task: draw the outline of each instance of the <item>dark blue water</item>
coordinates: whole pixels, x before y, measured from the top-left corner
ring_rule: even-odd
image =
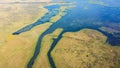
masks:
[[[52,67],[52,68],[56,68],[56,67],[52,58],[50,54],[51,52],[62,37],[62,33],[63,34],[67,32],[75,32],[85,28],[93,29],[99,31],[108,37],[107,41],[105,42],[108,43],[114,46],[116,45],[120,45],[120,35],[119,33],[115,35],[113,35],[107,32],[105,32],[99,29],[101,27],[108,27],[107,25],[111,24],[112,23],[116,23],[116,24],[120,22],[120,18],[119,20],[120,14],[120,10],[119,8],[115,8],[106,6],[103,6],[95,4],[91,4],[83,3],[84,4],[88,4],[85,7],[89,8],[86,10],[85,11],[84,6],[82,6],[76,5],[78,6],[72,9],[68,10],[67,14],[68,12],[68,14],[54,24],[46,31],[46,33],[50,33],[54,31],[54,30],[58,28],[62,28],[64,29],[58,37],[57,39],[52,39],[54,40],[53,44],[52,44],[50,49],[48,53],[48,58]],[[110,27],[113,25],[109,26]],[[109,22],[111,23],[108,23]],[[118,27],[119,29],[119,26]]]
[[[59,12],[60,5],[54,5],[50,6],[46,6],[44,7],[48,9],[48,11],[43,17],[39,19],[34,23],[28,25],[13,33],[13,35],[18,35],[19,34],[30,30],[34,27],[38,25],[43,24],[47,22],[50,22],[50,18],[58,14]]]
[[[67,14],[55,23],[51,25],[49,29],[42,33],[39,38],[36,46],[34,54],[30,60],[30,61],[27,66],[27,68],[31,68],[40,51],[40,48],[41,42],[44,36],[55,31],[55,30],[59,28],[63,28],[63,30],[60,35],[59,35],[57,39],[52,39],[54,40],[52,44],[48,53],[48,58],[52,68],[56,68],[55,64],[51,56],[51,52],[62,37],[63,34],[67,32],[75,32],[80,30],[86,28],[97,30],[104,34],[104,35],[108,37],[107,41],[105,42],[111,44],[113,46],[115,46],[120,45],[120,33],[117,33],[111,34],[107,32],[103,31],[98,28],[103,27],[107,27],[115,29],[119,31],[120,29],[120,27],[116,25],[119,24],[120,22],[120,9],[117,7],[112,7],[106,6],[95,4],[89,4],[88,2],[84,1],[80,2],[82,1],[75,0],[78,1],[76,5],[78,6],[75,7],[67,10]],[[42,21],[43,22],[49,21],[49,19],[57,13],[54,14],[53,11],[50,15],[50,16],[48,15],[49,16],[44,16],[43,19],[38,20],[36,23],[33,24],[36,26],[41,24],[37,24]],[[27,30],[21,29],[23,31],[18,31],[12,34],[18,34],[22,32],[24,32]],[[49,8],[47,8],[51,11],[55,8],[57,7],[53,6]],[[110,25],[114,23],[116,26],[115,27],[112,25]],[[52,16],[51,15],[52,14],[53,14]]]

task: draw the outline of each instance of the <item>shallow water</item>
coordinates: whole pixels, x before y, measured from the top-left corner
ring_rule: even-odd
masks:
[[[108,32],[98,29],[102,27],[107,27],[120,31],[119,29],[120,29],[119,25],[118,25],[120,22],[120,8],[118,7],[114,7],[108,6],[97,4],[90,4],[86,1],[81,1],[75,0],[79,2],[76,3],[76,7],[69,9],[67,9],[67,14],[58,21],[50,26],[50,28],[43,33],[42,34],[39,38],[38,40],[34,54],[34,55],[31,59],[27,66],[29,67],[27,68],[31,68],[34,63],[34,61],[40,52],[40,45],[43,37],[48,34],[53,32],[54,31],[58,28],[63,28],[63,33],[62,31],[60,35],[59,35],[57,39],[54,39],[54,42],[52,44],[50,49],[48,53],[48,58],[50,63],[52,67],[53,68],[55,68],[55,65],[53,60],[50,54],[52,50],[53,50],[55,46],[59,41],[62,37],[62,33],[63,34],[66,32],[75,32],[85,28],[88,28],[100,31],[102,33],[108,37],[107,41],[105,41],[113,46],[115,46],[120,45],[120,32],[112,34]],[[57,12],[54,14],[46,15],[42,18],[44,19],[39,19],[38,21],[33,24],[36,26],[42,24],[38,22],[41,22],[39,21],[45,22],[49,21],[49,19],[53,16],[57,14]],[[27,31],[32,28],[34,27],[31,27],[29,28],[29,24],[27,27],[24,28],[28,28],[30,29],[27,30],[23,28],[23,29],[16,31],[18,32],[16,32],[12,34],[17,34]],[[51,11],[53,11],[51,10],[57,7],[53,6],[49,8],[47,7],[45,8],[47,8]],[[112,25],[113,23],[114,25]],[[115,25],[115,27],[113,26]]]

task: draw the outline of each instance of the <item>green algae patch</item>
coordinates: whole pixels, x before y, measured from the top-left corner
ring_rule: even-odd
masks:
[[[59,10],[59,13],[55,16],[50,19],[51,24],[52,23],[56,22],[62,18],[62,15],[63,17],[66,13],[65,10],[69,7],[63,6],[61,6]]]
[[[50,22],[53,23],[57,22],[59,20],[64,16],[67,14],[66,11],[66,10],[74,7],[76,6],[61,6],[59,10],[59,13],[55,16],[50,19]]]
[[[85,29],[81,30],[77,32],[68,32],[64,34],[62,38],[58,43],[54,49],[51,54],[55,64],[57,68],[111,68],[111,67],[115,68],[119,68],[120,66],[120,55],[119,50],[120,52],[120,48],[119,46],[115,46],[115,47],[110,45],[106,43],[105,42],[107,38],[106,36],[105,36],[101,33],[95,30],[88,29]]]
[[[102,28],[98,28],[101,30],[111,34],[118,33],[119,33],[119,31],[108,27],[100,27]],[[120,25],[119,23],[118,25]]]
[[[53,38],[57,38],[62,31],[64,29],[59,29],[61,28],[57,29],[52,33],[45,36],[42,40],[41,46],[40,53],[35,61],[34,66],[33,64],[33,68],[50,68],[51,67],[49,62],[47,54],[50,48],[52,43],[53,43]]]
[[[106,6],[110,6],[104,2],[99,0],[100,1],[96,0],[89,0],[88,2],[91,4],[96,4]]]

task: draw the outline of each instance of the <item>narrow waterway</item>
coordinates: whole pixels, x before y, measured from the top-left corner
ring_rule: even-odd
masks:
[[[90,8],[86,10],[83,8],[83,6],[76,5],[78,6],[74,8],[67,11],[67,15],[65,16],[61,19],[52,25],[46,32],[49,33],[47,32],[52,32],[56,29],[59,28],[63,28],[63,32],[61,32],[61,33],[58,37],[57,39],[52,39],[55,41],[52,44],[50,49],[48,53],[48,58],[52,68],[56,68],[54,61],[51,55],[51,52],[62,37],[63,34],[67,32],[75,32],[85,28],[93,29],[98,31],[102,33],[106,36],[108,37],[106,43],[108,43],[114,46],[116,45],[120,45],[119,41],[120,41],[120,34],[118,34],[119,36],[117,36],[117,37],[112,34],[109,33],[101,30],[98,28],[105,26],[105,27],[110,24],[107,23],[108,20],[110,23],[112,18],[112,22],[118,23],[119,21],[120,23],[120,20],[116,18],[118,18],[118,15],[120,10],[117,9],[119,8],[114,8],[101,5],[95,5],[97,4],[91,5],[90,4],[86,6],[88,7],[86,8]],[[112,13],[115,15],[113,17],[109,15]],[[82,3],[85,4],[87,3]],[[115,12],[112,12],[113,11]]]
[[[33,28],[38,25],[43,24],[50,21],[51,17],[55,16],[59,13],[60,9],[59,11],[60,5],[54,5],[50,6],[46,6],[44,7],[48,9],[48,11],[43,17],[39,19],[34,23],[28,25],[13,33],[13,35],[17,35],[24,32],[29,31]]]
[[[120,22],[120,18],[119,20],[120,14],[120,10],[119,8],[104,6],[105,5],[90,4],[86,2],[85,2],[80,3],[79,1],[77,5],[76,3],[76,7],[71,9],[67,10],[67,14],[59,20],[51,25],[46,31],[41,34],[43,35],[40,35],[38,40],[37,43],[34,53],[34,54],[30,60],[27,66],[27,68],[32,68],[32,64],[33,65],[35,60],[40,52],[41,44],[43,37],[55,31],[56,29],[61,28],[63,29],[63,33],[62,31],[60,35],[59,35],[57,39],[52,39],[54,40],[52,44],[48,53],[48,58],[52,68],[56,68],[53,58],[51,56],[51,52],[62,37],[63,34],[67,32],[75,32],[80,30],[86,28],[97,30],[99,31],[108,37],[107,41],[105,42],[108,43],[114,46],[116,45],[120,45],[120,35],[119,33],[114,35],[110,33],[100,30],[99,28],[103,27],[107,27],[107,26],[111,27],[113,26],[109,26],[114,22],[116,24]],[[20,30],[22,31],[18,30],[18,31],[12,34],[16,35],[14,34],[20,34],[22,32],[28,31],[29,29],[28,30],[24,29]],[[44,21],[46,18],[45,23],[47,20],[49,21],[45,15],[44,20],[43,18],[43,20],[41,20],[41,19],[37,22],[42,21]],[[116,29],[116,28],[120,29],[119,26],[117,26],[112,29]],[[35,24],[35,26],[37,25],[41,25],[39,24]],[[108,24],[108,22],[109,22],[111,23]],[[52,11],[51,9],[50,11]],[[112,12],[112,16],[111,14]],[[53,14],[52,16],[54,16]]]

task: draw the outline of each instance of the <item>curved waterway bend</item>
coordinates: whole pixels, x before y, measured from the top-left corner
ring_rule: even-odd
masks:
[[[46,16],[44,16],[34,23],[26,26],[19,30],[13,33],[13,35],[18,35],[22,33],[30,30],[34,27],[38,25],[43,24],[47,22],[50,22],[50,19],[55,16],[58,15],[60,13],[62,13],[63,13],[63,14],[64,15],[61,15],[62,14],[60,14],[61,16],[61,17],[65,15],[64,14],[65,12],[66,14],[66,10],[68,9],[62,10],[60,8],[62,5],[61,6],[59,5],[53,5],[52,6],[48,6],[44,7],[46,8],[50,11],[44,15]],[[33,65],[35,60],[40,52],[40,49],[41,45],[40,47],[42,40],[42,38],[46,35],[50,33],[52,33],[50,32],[54,30],[49,31],[49,29],[47,30],[43,33],[42,32],[42,36],[41,34],[40,36],[37,43],[34,54],[27,65],[27,68],[32,68],[32,64]],[[65,5],[63,5],[63,6],[64,6]]]
[[[17,35],[24,32],[31,30],[32,28],[36,26],[50,21],[51,17],[56,16],[59,12],[60,5],[53,5],[51,6],[46,6],[45,8],[49,9],[48,10],[48,12],[41,18],[34,23],[28,25],[13,33],[13,35]]]
[[[120,20],[118,19],[113,19],[118,17],[118,13],[120,12],[120,9],[116,8],[109,7],[101,5],[91,4],[86,3],[88,2],[82,2],[81,4],[83,5],[76,4],[78,5],[74,8],[67,10],[67,14],[61,19],[55,23],[52,24],[49,29],[48,29],[44,32],[42,34],[39,38],[38,40],[34,54],[34,55],[31,59],[27,66],[27,68],[32,68],[32,66],[34,62],[34,61],[39,53],[40,49],[41,41],[42,43],[42,38],[46,35],[53,32],[55,29],[62,28],[63,30],[60,35],[59,35],[57,39],[54,39],[53,43],[52,44],[48,53],[48,58],[52,68],[56,68],[54,61],[54,57],[53,59],[50,53],[51,53],[51,52],[62,37],[62,33],[63,34],[66,32],[75,32],[85,28],[88,28],[100,31],[102,33],[108,37],[107,41],[105,42],[109,42],[112,46],[112,44],[117,44],[114,42],[118,42],[120,41],[119,37],[117,37],[109,33],[99,30],[100,27],[106,26],[109,24],[106,24],[106,21],[111,21],[112,18],[112,22],[120,22]],[[108,14],[111,14],[112,11],[114,11],[114,16],[112,17]],[[88,7],[86,8],[83,7]],[[106,18],[103,17],[108,17]],[[120,43],[116,43],[119,44],[120,44]],[[78,3],[80,3],[79,1]]]
[[[68,13],[58,21],[56,23],[52,24],[50,28],[44,32],[44,34],[48,34],[53,32],[55,29],[62,28],[63,30],[60,35],[59,35],[57,39],[52,39],[54,40],[48,52],[48,58],[52,68],[56,68],[54,61],[54,58],[52,58],[51,53],[51,52],[62,37],[63,34],[67,32],[75,32],[85,28],[93,29],[98,31],[102,33],[109,38],[107,40],[106,42],[111,43],[109,44],[114,45],[117,44],[113,41],[119,42],[120,41],[118,36],[118,38],[109,33],[103,31],[99,29],[99,28],[107,25],[108,24],[104,25],[106,22],[106,20],[111,20],[109,19],[110,17],[111,18],[109,14],[113,11],[116,12],[115,14],[114,12],[115,16],[116,17],[117,17],[117,12],[118,14],[120,11],[120,10],[116,10],[119,8],[114,8],[101,5],[91,4],[87,4],[87,8],[90,8],[86,10],[83,7],[83,5],[86,5],[86,1],[85,4],[83,1],[82,5],[83,4],[82,6],[78,5],[76,5],[78,6],[72,9],[70,9],[66,12]],[[114,20],[114,19],[111,21],[117,22],[120,20]],[[105,18],[104,20],[104,17],[108,17],[109,18],[108,19]],[[106,14],[104,13],[108,13],[108,15]],[[115,39],[114,40],[114,41],[111,40]],[[120,43],[116,43],[119,44],[120,44]],[[108,10],[109,8],[109,12]]]
[[[116,10],[116,8],[113,8],[100,5],[93,5],[89,4],[88,7],[89,5],[88,9],[89,8],[88,10],[84,10],[83,7],[84,6],[81,6],[77,5],[77,7],[67,10],[67,14],[55,23],[52,24],[49,29],[44,32],[39,38],[37,45],[39,47],[36,47],[36,50],[39,50],[41,44],[42,38],[46,35],[51,33],[57,29],[60,28],[64,29],[63,30],[60,34],[57,39],[53,39],[53,42],[49,50],[47,56],[48,54],[48,58],[52,68],[56,68],[54,61],[54,58],[52,58],[51,53],[51,52],[62,37],[63,34],[67,32],[75,32],[80,30],[86,28],[97,30],[99,31],[108,37],[107,41],[106,42],[110,41],[112,39],[116,40],[114,41],[119,41],[119,39],[110,34],[103,31],[99,30],[100,27],[105,26],[107,25],[103,25],[107,22],[105,21],[110,19],[103,19],[104,16],[108,16],[109,18],[109,15],[104,14],[106,13],[110,13],[109,11],[113,11],[113,10],[116,11],[117,14],[120,10]],[[109,8],[110,10],[108,11],[102,10],[104,9],[108,10]],[[29,66],[29,65],[33,64],[31,63],[32,64],[28,64],[28,68]],[[99,14],[103,14],[104,15],[101,15]],[[113,43],[112,40],[111,43]],[[85,4],[87,3],[82,3]]]

